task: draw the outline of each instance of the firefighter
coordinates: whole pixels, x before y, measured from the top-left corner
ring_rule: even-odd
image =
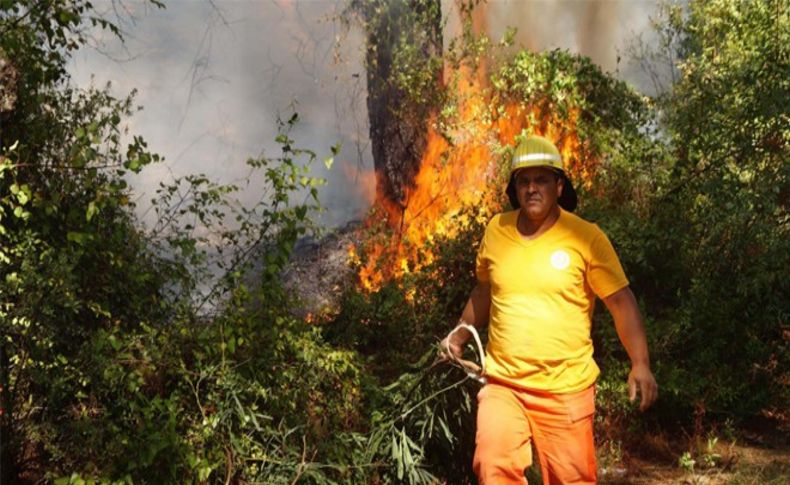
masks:
[[[594,384],[600,372],[593,358],[591,322],[596,296],[602,300],[612,316],[619,337],[632,362],[627,386],[631,402],[640,396],[639,410],[645,410],[657,399],[657,385],[650,367],[648,348],[642,318],[618,258],[608,238],[598,226],[575,215],[577,195],[566,173],[559,150],[546,138],[531,135],[518,145],[512,158],[511,175],[506,191],[514,210],[497,215],[489,222],[476,256],[476,282],[459,322],[477,327],[489,324],[485,369],[487,383],[478,394],[476,445],[473,466],[481,484],[525,484],[524,470],[533,462],[531,442],[535,444],[544,484],[596,483],[596,468],[593,436]],[[447,358],[460,360],[463,348],[471,332],[459,327],[443,340],[441,346]]]

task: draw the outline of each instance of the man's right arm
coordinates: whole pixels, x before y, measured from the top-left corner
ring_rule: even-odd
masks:
[[[486,282],[478,282],[472,291],[462,313],[459,323],[466,323],[472,325],[477,328],[481,328],[488,323],[491,303],[491,292],[490,283]],[[449,358],[460,359],[463,353],[463,347],[467,341],[471,338],[471,333],[465,329],[461,328],[453,332],[442,341],[441,348],[450,353]]]

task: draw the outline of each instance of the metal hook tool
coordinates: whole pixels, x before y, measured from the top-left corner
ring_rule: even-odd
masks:
[[[460,365],[466,372],[468,376],[485,385],[487,381],[485,377],[485,353],[478,333],[475,327],[467,323],[461,322],[449,333],[448,338],[457,331],[462,328],[470,332],[475,341],[477,354],[481,364],[479,366],[474,362],[463,359],[452,359]]]

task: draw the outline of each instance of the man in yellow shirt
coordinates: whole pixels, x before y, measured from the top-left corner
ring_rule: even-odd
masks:
[[[591,319],[596,298],[601,298],[612,315],[618,334],[633,364],[628,379],[629,399],[641,395],[640,410],[648,408],[657,397],[657,386],[650,367],[647,343],[640,313],[612,244],[598,227],[571,213],[576,207],[576,192],[564,172],[560,152],[548,139],[532,135],[519,145],[513,157],[507,193],[515,210],[495,216],[489,224],[477,254],[476,272],[478,281],[463,311],[461,322],[479,327],[490,323],[485,365],[487,382],[479,394],[474,468],[481,484],[525,483],[524,470],[532,463],[531,440],[537,447],[544,484],[596,483],[595,450],[593,440],[594,383],[600,371],[592,358]],[[441,345],[450,359],[459,359],[470,333],[461,327],[446,337]]]

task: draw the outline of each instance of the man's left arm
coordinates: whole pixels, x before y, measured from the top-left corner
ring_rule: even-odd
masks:
[[[646,336],[642,319],[636,300],[630,288],[627,286],[602,299],[613,318],[619,338],[626,350],[630,358],[632,366],[628,379],[629,399],[634,402],[638,391],[641,397],[640,410],[644,411],[656,400],[658,393],[657,384],[651,370]]]

